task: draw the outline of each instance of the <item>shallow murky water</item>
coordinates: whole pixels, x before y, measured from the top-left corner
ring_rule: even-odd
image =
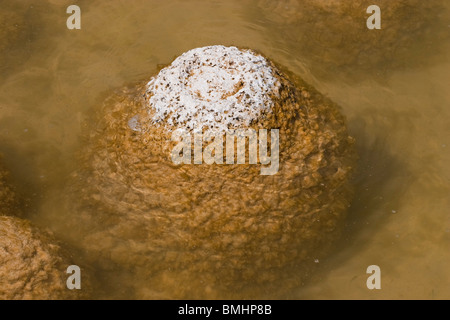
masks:
[[[27,32],[18,44],[7,49],[0,76],[0,152],[17,185],[19,193],[25,198],[25,215],[37,224],[54,231],[59,238],[65,238],[58,231],[63,220],[54,218],[66,215],[61,193],[70,173],[77,168],[76,153],[86,141],[82,138],[94,111],[111,90],[134,82],[148,79],[163,65],[171,62],[174,57],[192,48],[215,44],[234,45],[258,50],[303,78],[340,105],[348,120],[350,133],[356,138],[360,158],[356,182],[356,194],[347,224],[345,235],[328,259],[319,261],[319,269],[305,286],[298,288],[291,298],[314,299],[332,298],[393,299],[407,298],[450,299],[450,125],[450,92],[447,87],[450,80],[449,44],[450,18],[448,11],[441,10],[436,22],[423,37],[415,37],[419,44],[398,42],[400,49],[389,53],[374,51],[380,58],[346,62],[345,67],[335,62],[342,58],[334,51],[322,57],[317,42],[304,41],[304,26],[296,15],[295,1],[280,1],[283,5],[271,8],[266,1],[148,1],[105,1],[93,3],[86,1],[21,1],[19,5],[12,0],[0,1],[1,10],[15,10],[26,16]],[[66,7],[77,3],[82,9],[82,30],[67,30],[66,25]],[[381,267],[381,290],[368,290],[366,269],[370,264]],[[118,292],[108,292],[107,284],[96,297],[127,297]],[[325,15],[319,10],[311,12],[312,19],[326,19]],[[397,57],[403,62],[395,64],[396,53],[406,49],[408,55]],[[349,44],[357,48],[360,43],[356,41]],[[398,36],[406,36],[404,29]],[[336,30],[346,30],[341,25]],[[320,63],[321,59],[332,62]],[[110,287],[118,288],[120,283]]]

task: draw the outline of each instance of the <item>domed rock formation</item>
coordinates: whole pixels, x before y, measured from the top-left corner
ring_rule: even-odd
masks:
[[[30,222],[13,216],[19,213],[16,196],[13,189],[9,185],[7,180],[8,172],[0,167],[0,296],[0,300],[37,299],[41,300],[48,299],[75,299],[86,298],[91,291],[90,276],[83,273],[81,290],[69,290],[66,286],[66,280],[71,275],[66,273],[68,267],[73,264],[69,254],[48,234],[32,226]]]
[[[325,72],[328,76],[333,73],[329,70],[340,72],[371,71],[371,75],[392,69],[405,68],[425,63],[424,55],[429,57],[439,51],[440,43],[448,40],[448,33],[445,28],[447,24],[443,18],[439,16],[443,11],[444,1],[440,0],[425,1],[415,0],[401,1],[379,0],[374,1],[368,0],[347,1],[343,0],[283,0],[279,1],[259,0],[258,5],[264,17],[275,22],[272,28],[280,28],[276,41],[282,41],[288,48],[297,48],[299,54],[312,68],[315,74]],[[377,5],[381,10],[381,30],[371,30],[367,28],[366,22],[372,13],[367,13],[367,8],[372,5]]]
[[[304,282],[315,260],[327,253],[330,245],[338,236],[351,196],[349,179],[354,162],[353,139],[348,135],[345,122],[336,105],[299,79],[294,84],[273,63],[254,51],[222,46],[211,46],[187,51],[147,83],[124,89],[107,99],[83,156],[86,167],[75,175],[82,191],[72,190],[68,194],[76,195],[78,204],[70,228],[82,234],[82,247],[107,271],[122,265],[134,283],[138,298],[209,298],[278,297]],[[271,162],[279,161],[279,168],[267,175],[261,174],[269,165],[260,154],[256,164],[250,163],[250,149],[245,155],[245,164],[228,164],[228,158],[215,150],[216,164],[197,163],[194,153],[186,158],[193,161],[180,164],[172,162],[179,141],[172,140],[174,132],[181,130],[192,138],[194,134],[212,132],[217,140],[228,131],[252,128],[263,141],[262,129],[267,131]],[[203,160],[208,146],[202,142]],[[279,141],[273,140],[278,129]],[[215,146],[225,145],[225,138]],[[189,139],[188,147],[196,144]]]
[[[48,236],[31,225],[28,221],[14,217],[0,216],[0,300],[39,299],[39,300],[54,299],[73,299],[85,297],[86,290],[69,290],[66,286],[66,280],[70,275],[66,273],[67,267],[71,265],[70,260],[62,252],[61,248]]]

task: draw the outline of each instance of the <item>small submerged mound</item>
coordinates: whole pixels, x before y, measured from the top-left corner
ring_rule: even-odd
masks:
[[[117,266],[122,266],[138,297],[193,298],[222,298],[279,297],[304,282],[316,259],[326,255],[333,240],[337,238],[351,198],[350,177],[354,163],[353,139],[348,135],[345,122],[336,105],[301,80],[294,83],[267,58],[251,50],[242,50],[235,47],[211,46],[187,51],[146,84],[140,84],[117,93],[106,100],[96,127],[90,134],[90,142],[83,152],[84,168],[75,175],[80,189],[68,192],[78,198],[70,228],[82,233],[82,247],[106,270],[117,272]],[[268,175],[260,174],[270,165],[261,161],[261,153],[256,164],[250,163],[250,151],[245,153],[245,164],[236,164],[237,154],[233,154],[233,164],[228,164],[226,154],[217,152],[227,139],[217,140],[228,133],[252,128],[262,142],[263,130],[267,130],[269,152],[272,162],[279,161],[279,167]],[[192,138],[194,134],[213,132],[216,142],[215,163],[173,162],[173,151],[177,144],[172,135],[180,130]],[[204,158],[209,146],[203,142],[200,148]],[[272,140],[278,129],[279,141]],[[272,148],[277,143],[279,150]]]
[[[65,272],[72,263],[70,255],[47,233],[42,231],[35,227],[28,221],[12,216],[19,214],[18,201],[14,191],[7,181],[8,172],[0,167],[0,203],[1,207],[0,216],[0,300],[36,299],[40,300],[49,299],[75,299],[86,298],[91,291],[90,278],[87,274],[83,274],[83,287],[79,290],[69,290],[66,286],[66,280],[70,275]]]
[[[13,217],[0,216],[0,300],[37,299],[74,299],[83,297],[86,291],[74,290],[72,291],[66,288],[66,280],[69,275],[66,272],[67,267],[71,265],[70,260],[62,252],[61,248],[47,235],[32,226],[28,221]]]
[[[282,41],[288,48],[297,48],[299,54],[312,68],[315,73],[322,72],[329,76],[330,69],[339,72],[371,71],[371,74],[380,74],[391,69],[408,68],[426,63],[424,57],[431,61],[430,57],[434,56],[441,48],[441,43],[449,40],[446,21],[442,16],[444,9],[444,0],[423,1],[419,0],[398,1],[384,0],[356,0],[352,1],[342,0],[282,0],[278,1],[264,0],[259,0],[258,5],[264,17],[276,23],[273,27],[279,30],[281,35],[276,37],[275,41]],[[377,5],[381,10],[381,30],[368,30],[366,22],[373,12],[367,14],[367,8],[372,5]]]

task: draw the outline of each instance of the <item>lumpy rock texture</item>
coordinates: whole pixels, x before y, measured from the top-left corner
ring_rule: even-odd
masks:
[[[91,290],[89,276],[83,275],[83,289],[71,291],[66,286],[66,280],[69,275],[65,273],[68,266],[72,264],[70,256],[49,234],[31,225],[28,221],[15,217],[20,214],[19,202],[13,188],[9,184],[8,171],[0,167],[0,300],[39,299],[78,299],[87,297]]]
[[[329,253],[330,243],[337,238],[351,197],[350,176],[354,162],[353,139],[348,135],[345,122],[336,105],[299,79],[290,80],[270,61],[254,51],[220,46],[212,46],[193,50],[182,55],[150,81],[117,92],[106,100],[90,138],[90,146],[83,151],[82,159],[86,165],[73,176],[79,183],[79,188],[68,193],[78,195],[73,224],[83,236],[82,246],[107,274],[108,270],[118,279],[117,269],[122,267],[121,282],[131,284],[136,298],[272,298],[281,297],[304,282],[318,259]],[[261,165],[240,164],[224,165],[189,164],[177,165],[171,162],[170,153],[176,142],[171,141],[171,133],[176,129],[195,130],[198,126],[219,130],[230,128],[280,129],[279,171],[275,175],[265,176],[260,174]]]
[[[27,221],[14,217],[0,216],[0,300],[33,299],[72,299],[79,298],[84,295],[79,292],[71,291],[66,288],[66,279],[68,276],[65,271],[70,264],[68,259],[62,253],[61,249],[50,237],[33,227]]]

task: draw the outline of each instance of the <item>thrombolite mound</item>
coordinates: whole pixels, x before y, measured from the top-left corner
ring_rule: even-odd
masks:
[[[84,168],[74,175],[80,189],[68,192],[77,199],[72,222],[64,233],[69,238],[82,239],[80,246],[107,271],[116,272],[118,264],[125,270],[137,298],[206,298],[279,297],[304,282],[315,261],[328,253],[331,242],[337,238],[351,197],[350,176],[354,162],[353,139],[348,135],[344,119],[340,114],[337,106],[298,78],[295,85],[274,64],[258,53],[233,47],[212,46],[192,50],[183,54],[148,83],[121,90],[107,99],[99,114],[99,120],[90,135],[90,142],[83,152]],[[261,175],[261,164],[248,164],[234,164],[206,164],[173,164],[170,152],[177,143],[171,140],[171,134],[181,128],[187,132],[211,130],[220,136],[226,129],[279,129],[279,171],[272,175]]]
[[[289,47],[298,48],[300,56],[307,61],[316,73],[322,71],[329,75],[331,69],[341,72],[346,71],[353,72],[358,71],[377,70],[382,73],[387,70],[416,66],[427,62],[424,56],[429,58],[439,50],[441,43],[448,40],[447,22],[441,16],[444,6],[444,0],[421,1],[417,0],[398,1],[382,0],[358,0],[354,1],[340,0],[283,0],[279,1],[259,0],[258,6],[265,17],[275,22],[274,28],[280,28],[284,30],[276,40],[282,41]],[[381,10],[381,30],[369,30],[366,25],[366,21],[370,15],[366,11],[370,5],[378,5]]]
[[[19,203],[14,191],[10,186],[7,178],[9,174],[6,169],[0,168],[0,296],[0,300],[27,299],[72,299],[87,298],[91,290],[90,277],[86,272],[82,276],[82,290],[69,290],[66,286],[66,280],[69,276],[66,272],[68,266],[72,265],[73,261],[68,252],[61,248],[57,241],[49,234],[33,226],[29,221],[13,216],[20,214]],[[84,266],[80,266],[85,270]]]
[[[33,299],[76,299],[86,297],[86,294],[89,290],[89,286],[82,287],[82,290],[69,290],[66,286],[66,279],[70,275],[66,274],[67,267],[71,265],[69,256],[63,252],[53,239],[46,234],[32,226],[28,221],[18,218],[6,216],[0,216],[0,300]]]

